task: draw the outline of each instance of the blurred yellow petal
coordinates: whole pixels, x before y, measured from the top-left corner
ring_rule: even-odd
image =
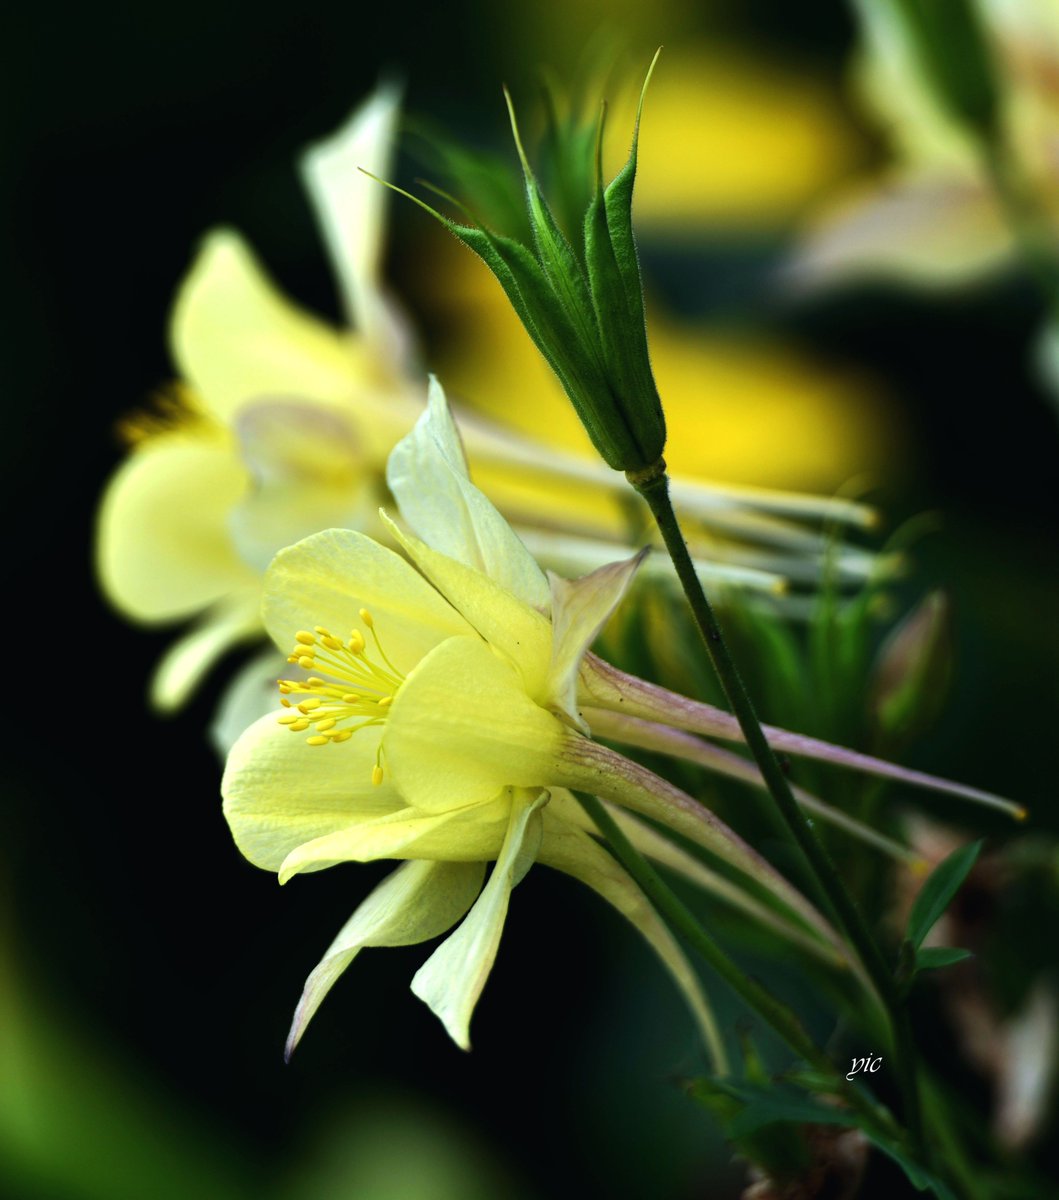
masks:
[[[113,603],[130,617],[149,622],[175,620],[195,613],[239,589],[257,586],[255,574],[237,557],[227,526],[227,511],[244,495],[249,481],[228,440],[210,435],[201,438],[172,434],[151,439],[131,455],[110,480],[101,505],[97,543],[97,565],[102,586]]]
[[[161,712],[172,712],[183,704],[206,673],[226,651],[239,642],[260,634],[260,591],[255,585],[242,600],[231,600],[206,614],[190,632],[178,638],[169,648],[156,668],[152,679],[150,696],[152,705]]]
[[[340,332],[292,304],[276,289],[241,236],[233,230],[219,229],[207,236],[178,293],[171,318],[170,337],[172,354],[183,378],[191,384],[208,411],[222,421],[229,422],[244,403],[259,398],[297,396],[323,403],[343,404],[368,372],[354,337]]]
[[[308,978],[295,1012],[286,1046],[286,1055],[288,1059],[300,1040],[308,1024],[333,985],[363,948],[417,944],[443,934],[466,913],[480,890],[485,871],[485,863],[447,863],[415,861],[406,863],[384,879],[360,905],[338,934]]]
[[[390,178],[399,108],[399,90],[392,86],[382,86],[353,112],[346,124],[329,137],[307,148],[300,161],[302,179],[314,206],[351,323],[361,333],[372,339],[384,317],[379,278],[385,213],[389,192],[363,171],[382,178]]]
[[[669,435],[665,457],[673,475],[756,486],[834,492],[858,474],[893,468],[902,442],[901,428],[872,385],[854,372],[830,367],[808,354],[762,335],[722,335],[697,325],[676,323],[648,303],[652,367],[665,408]],[[441,369],[451,395],[521,432],[587,456],[593,453],[578,417],[490,275],[469,255],[441,244],[447,292],[436,300],[447,309],[455,327],[443,350]],[[629,510],[597,486],[560,482],[545,492],[529,476],[475,462],[475,480],[513,517],[534,515],[539,526],[552,522],[569,530],[572,521],[590,531],[628,538]]]
[[[470,1050],[469,1025],[474,1007],[483,989],[496,956],[512,890],[519,883],[535,860],[542,833],[540,808],[549,799],[546,791],[538,794],[516,794],[510,804],[510,821],[501,854],[483,891],[457,930],[442,943],[413,978],[412,991],[429,1006],[442,1021],[453,1040],[463,1049]]]
[[[788,219],[844,175],[861,153],[851,122],[844,119],[836,95],[820,80],[786,66],[728,48],[721,52],[686,44],[667,47],[652,79],[644,114],[636,187],[635,212],[637,226],[652,235],[718,226],[754,226]],[[608,123],[612,131],[632,127],[636,97],[630,92],[620,98]],[[613,168],[623,162],[628,148],[612,132],[607,157]]]
[[[430,814],[489,800],[506,787],[542,787],[555,777],[555,758],[563,740],[563,727],[559,720],[529,699],[520,674],[477,637],[451,638],[427,655],[405,681],[394,699],[386,725],[384,749],[387,774],[408,803]]]

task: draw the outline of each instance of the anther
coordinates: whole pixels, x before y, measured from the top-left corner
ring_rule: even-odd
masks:
[[[315,643],[315,638],[313,634],[307,631],[302,630],[295,633],[295,640],[300,643],[306,645],[311,645]]]
[[[365,607],[358,610],[360,618],[364,625],[369,629],[373,629],[374,625],[373,619],[371,613]]]
[[[377,764],[372,768],[371,778],[373,785],[377,786],[381,784],[384,777],[384,773],[382,767]]]
[[[365,647],[365,641],[362,634],[358,630],[353,630],[348,643],[348,648],[353,654],[358,655],[364,651]]]
[[[326,745],[329,740],[326,736],[313,735],[306,739],[307,744],[311,746],[319,746]]]

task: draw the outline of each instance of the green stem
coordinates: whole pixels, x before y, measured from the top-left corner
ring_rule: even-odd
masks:
[[[913,1044],[909,1023],[891,971],[860,910],[848,892],[828,854],[796,802],[788,782],[764,734],[749,697],[696,572],[669,497],[669,480],[662,459],[653,469],[628,475],[629,481],[648,504],[658,526],[727,699],[782,820],[806,860],[817,883],[830,902],[889,1013],[905,1118],[917,1152],[922,1152],[924,1141]]]
[[[688,942],[705,961],[774,1031],[797,1055],[826,1077],[834,1080],[835,1092],[842,1095],[877,1127],[882,1126],[892,1136],[892,1122],[857,1089],[851,1088],[835,1071],[833,1063],[814,1043],[793,1011],[743,971],[709,935],[691,912],[667,885],[643,855],[635,848],[599,799],[587,793],[575,792],[577,799],[606,840],[612,852],[665,921]]]

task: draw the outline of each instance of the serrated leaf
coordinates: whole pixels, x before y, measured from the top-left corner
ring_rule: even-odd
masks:
[[[906,936],[915,948],[919,948],[927,934],[941,916],[965,880],[977,859],[984,842],[980,840],[956,850],[937,866],[925,882],[914,903],[909,919]]]
[[[930,947],[919,949],[916,954],[915,965],[916,970],[936,969],[949,966],[973,956],[972,952],[966,949],[949,947]]]

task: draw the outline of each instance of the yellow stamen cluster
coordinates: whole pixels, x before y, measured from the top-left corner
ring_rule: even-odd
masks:
[[[370,612],[363,608],[358,613],[373,642],[381,663],[370,658],[364,633],[353,628],[344,641],[322,626],[315,626],[313,631],[298,631],[287,661],[311,673],[307,680],[279,680],[280,702],[289,711],[279,716],[279,722],[295,733],[311,730],[306,743],[316,746],[347,741],[358,729],[383,723],[404,676],[394,666],[383,649]],[[384,776],[380,752],[372,772],[372,783],[380,784]],[[354,719],[356,724],[339,726]]]
[[[176,381],[161,388],[153,394],[147,406],[123,416],[117,423],[116,430],[118,437],[128,446],[134,446],[161,434],[193,429],[199,434],[210,428],[211,423],[191,389],[181,382]]]

